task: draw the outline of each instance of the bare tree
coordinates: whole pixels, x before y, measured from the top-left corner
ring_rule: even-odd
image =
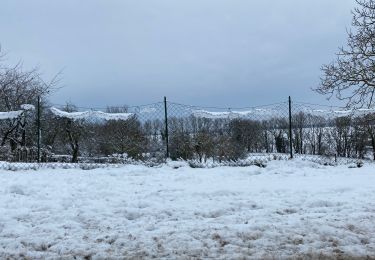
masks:
[[[22,64],[20,62],[13,66],[8,66],[2,63],[2,58],[5,56],[0,53],[0,111],[4,112],[17,111],[22,110],[22,105],[27,104],[31,104],[36,105],[38,96],[42,97],[48,95],[51,91],[55,89],[58,83],[58,75],[53,78],[50,82],[46,82],[41,78],[41,74],[37,68],[29,70],[24,70]],[[32,128],[27,125],[32,125],[31,116],[24,113],[19,116],[20,117],[3,120],[0,125],[1,141],[1,146],[9,145],[12,151],[21,146],[25,146],[27,141],[26,130]]]
[[[78,157],[80,153],[81,142],[85,135],[84,133],[85,129],[85,123],[84,119],[79,119],[75,120],[70,118],[57,118],[54,120],[58,120],[58,124],[59,124],[61,128],[61,132],[60,136],[63,147],[68,146],[71,153],[71,162],[74,163],[78,162]],[[69,112],[74,112],[78,111],[76,107],[72,104],[68,103],[63,109],[64,111]]]
[[[341,47],[338,52],[336,61],[322,67],[323,75],[320,86],[316,88],[317,92],[324,95],[335,96],[340,100],[346,100],[348,107],[373,107],[375,88],[375,0],[356,0],[358,7],[353,10],[353,19],[352,24],[354,28],[348,31],[347,47]]]

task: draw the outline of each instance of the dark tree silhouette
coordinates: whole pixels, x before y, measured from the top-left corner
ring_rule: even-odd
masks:
[[[323,75],[321,79],[321,84],[315,89],[318,93],[335,97],[341,100],[346,100],[348,107],[360,108],[365,107],[369,108],[373,106],[374,102],[375,86],[375,0],[356,0],[358,6],[352,11],[353,19],[352,21],[353,29],[348,31],[348,35],[347,46],[340,48],[335,61],[322,67]]]

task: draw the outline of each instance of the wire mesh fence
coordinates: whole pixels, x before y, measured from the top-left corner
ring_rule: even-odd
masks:
[[[0,112],[1,143],[0,158],[2,167],[11,169],[41,167],[96,167],[104,165],[116,165],[130,163],[140,163],[152,166],[159,165],[168,159],[188,161],[192,167],[201,167],[225,165],[230,166],[264,165],[269,160],[280,160],[295,157],[331,165],[342,163],[361,162],[375,159],[375,111],[367,109],[353,111],[298,102],[283,102],[264,106],[237,108],[199,107],[165,101],[141,106],[108,107],[100,110],[79,108],[72,105],[52,105],[41,102],[35,106],[25,105],[16,111]]]
[[[173,103],[169,103],[168,111],[170,116],[168,125],[170,130],[170,155],[171,159],[175,159],[182,158],[191,162],[194,166],[207,165],[238,165],[243,166],[255,164],[263,165],[263,160],[272,157],[288,158],[288,126],[287,122],[288,116],[288,103],[282,103],[260,107],[244,108],[218,108],[190,106]]]
[[[375,160],[375,109],[364,109],[352,110],[342,109],[338,107],[330,107],[306,103],[294,102],[292,108],[293,150],[296,155],[305,158],[328,164],[343,163],[361,163],[366,160],[368,161]]]

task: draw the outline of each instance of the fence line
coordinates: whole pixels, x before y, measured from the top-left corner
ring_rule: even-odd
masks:
[[[290,158],[297,157],[329,164],[352,161],[375,159],[375,109],[349,110],[325,110],[319,105],[292,101],[290,97],[287,101],[267,105],[237,108],[201,107],[169,102],[165,96],[164,101],[145,105],[125,107],[107,107],[105,112],[91,109],[84,111],[72,105],[58,106],[54,109],[39,100],[35,106],[25,105],[18,110],[0,113],[0,128],[1,134],[0,161],[23,163],[37,162],[42,163],[119,163],[140,162],[152,165],[162,163],[168,158],[175,160],[181,159],[189,161],[194,165],[210,164],[231,165],[240,165],[261,164],[262,160],[273,158]]]

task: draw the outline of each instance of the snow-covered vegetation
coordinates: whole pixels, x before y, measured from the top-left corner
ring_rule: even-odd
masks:
[[[81,112],[67,112],[54,107],[49,108],[53,114],[57,117],[70,119],[73,120],[80,120],[87,119],[96,120],[94,119],[103,120],[125,120],[125,121],[135,115],[131,113],[107,113],[100,111],[95,111],[93,110]]]

